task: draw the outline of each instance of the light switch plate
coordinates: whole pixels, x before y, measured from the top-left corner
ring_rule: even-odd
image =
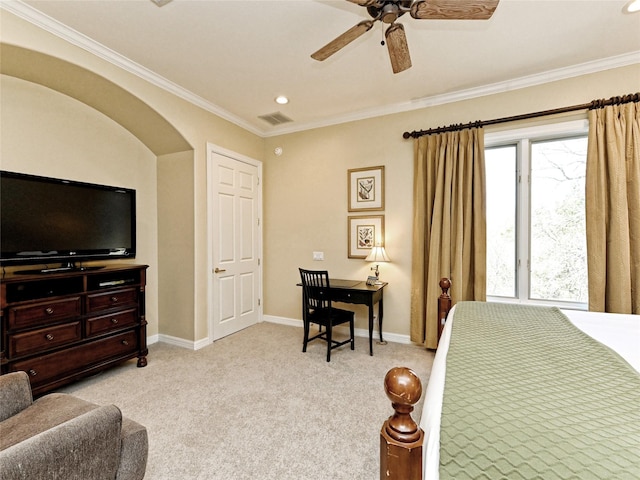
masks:
[[[323,261],[324,259],[324,252],[320,252],[314,251],[313,254],[313,260],[316,261]]]

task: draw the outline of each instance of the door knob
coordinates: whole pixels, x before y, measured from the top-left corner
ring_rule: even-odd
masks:
[[[214,270],[214,273],[221,273],[227,271],[224,269],[219,269],[217,266]]]

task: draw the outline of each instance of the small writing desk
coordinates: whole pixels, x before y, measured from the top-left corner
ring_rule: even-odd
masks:
[[[366,305],[368,307],[369,327],[369,339],[370,355],[373,356],[373,334],[374,312],[374,305],[378,302],[378,326],[380,339],[380,343],[384,344],[382,333],[383,309],[383,289],[388,283],[384,282],[374,285],[367,285],[365,281],[338,279],[329,278],[332,301],[345,303]],[[303,285],[298,282],[298,286]]]

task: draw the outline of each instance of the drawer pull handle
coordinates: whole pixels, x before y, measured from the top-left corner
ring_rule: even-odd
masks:
[[[111,321],[111,323],[115,325],[116,324],[118,323],[118,319],[116,318],[112,318]]]
[[[38,373],[34,370],[32,369],[31,368],[28,372],[30,376],[35,377],[37,374]]]
[[[130,343],[126,340],[123,340],[122,343],[124,346],[128,346],[129,344]]]
[[[54,313],[54,309],[50,307],[48,307],[45,309],[45,313],[49,315],[52,315]]]
[[[118,297],[116,296],[112,296],[110,299],[111,301],[115,303],[116,302],[118,301]]]
[[[54,336],[51,334],[46,334],[45,337],[48,341],[50,341],[54,340]]]

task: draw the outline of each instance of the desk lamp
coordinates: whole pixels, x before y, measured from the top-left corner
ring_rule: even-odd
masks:
[[[376,279],[377,284],[383,283],[379,281],[379,263],[386,262],[390,262],[390,259],[386,253],[384,247],[378,244],[372,248],[370,254],[366,257],[365,261],[372,262],[376,262],[376,266],[370,269],[374,271]]]

